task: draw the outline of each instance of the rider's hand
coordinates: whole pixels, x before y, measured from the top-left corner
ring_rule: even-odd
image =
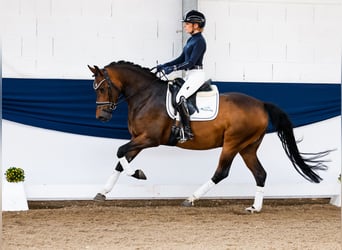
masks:
[[[163,70],[165,74],[169,74],[175,70],[174,66],[166,66],[168,67],[163,67]]]
[[[161,72],[163,69],[163,65],[161,64],[157,65],[156,68],[157,72]]]

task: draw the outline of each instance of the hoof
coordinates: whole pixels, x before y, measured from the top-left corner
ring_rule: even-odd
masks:
[[[144,180],[148,179],[147,178],[142,170],[138,169],[139,170],[136,170],[134,174],[131,176],[137,179]]]
[[[184,207],[193,207],[194,206],[194,202],[189,200],[184,200],[186,201],[183,201],[181,205]]]
[[[94,198],[93,200],[95,201],[102,202],[106,200],[106,196],[100,193],[97,193],[97,194]]]
[[[244,210],[252,214],[255,212],[257,212],[257,213],[261,211],[261,207],[260,209],[257,209],[253,206],[247,208]]]

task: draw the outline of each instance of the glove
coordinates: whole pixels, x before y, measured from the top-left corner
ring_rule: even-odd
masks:
[[[175,70],[175,67],[173,66],[166,66],[168,67],[163,67],[163,69],[164,73],[168,75],[169,74]]]
[[[156,68],[157,72],[161,72],[163,69],[163,65],[161,64],[157,65]]]

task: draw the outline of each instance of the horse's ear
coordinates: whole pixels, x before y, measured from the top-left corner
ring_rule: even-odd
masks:
[[[97,76],[99,73],[102,77],[103,74],[99,67],[95,65],[93,66],[95,67],[92,67],[88,65],[88,67],[90,70],[94,75],[95,76]]]
[[[102,72],[98,66],[94,65],[94,67],[97,73],[100,73],[100,75],[103,75]]]
[[[95,75],[96,71],[96,69],[88,65],[87,65],[91,72]]]

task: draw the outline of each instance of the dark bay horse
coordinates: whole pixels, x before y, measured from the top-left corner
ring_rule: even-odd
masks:
[[[222,180],[228,176],[233,159],[239,153],[256,180],[256,192],[253,205],[245,210],[252,212],[258,212],[262,209],[264,186],[266,178],[266,173],[256,154],[266,132],[267,127],[270,120],[278,134],[287,155],[298,173],[306,179],[318,183],[323,179],[314,171],[327,169],[322,158],[330,152],[328,151],[304,155],[299,152],[293,132],[293,126],[286,113],[271,103],[266,103],[249,96],[239,93],[222,93],[219,98],[219,111],[217,117],[210,121],[193,121],[191,125],[194,135],[194,139],[183,143],[176,143],[175,146],[186,149],[201,150],[223,147],[215,173],[209,181],[204,184],[183,202],[183,206],[193,206],[195,200],[197,200]],[[128,102],[128,128],[132,139],[117,150],[118,163],[103,189],[96,195],[95,200],[106,200],[105,194],[111,191],[118,179],[120,173],[124,171],[129,175],[139,179],[147,179],[142,170],[134,170],[129,164],[143,149],[162,145],[170,145],[170,136],[174,122],[167,114],[165,101],[168,82],[160,79],[151,70],[129,62],[121,61],[111,63],[103,68],[88,66],[95,78],[93,85],[96,95],[96,118],[102,121],[107,121],[111,119],[113,111],[117,105],[120,95]]]

